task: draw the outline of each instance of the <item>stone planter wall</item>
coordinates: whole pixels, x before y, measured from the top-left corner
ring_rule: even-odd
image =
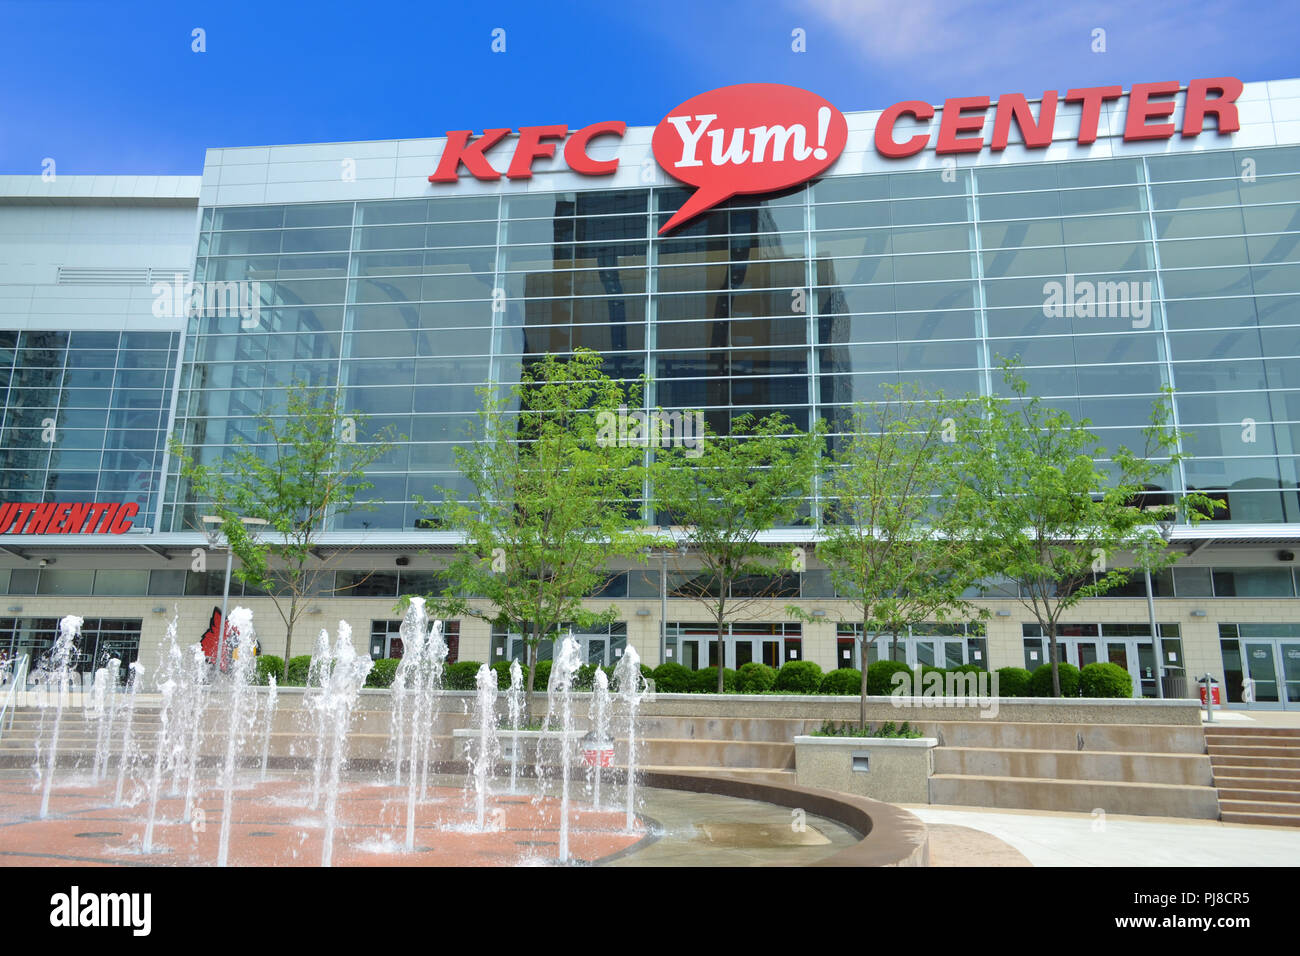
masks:
[[[929,804],[929,779],[933,771],[933,749],[938,743],[936,738],[907,739],[800,736],[794,738],[797,782],[800,786],[833,790],[891,803]],[[867,769],[854,769],[855,759],[858,765]]]

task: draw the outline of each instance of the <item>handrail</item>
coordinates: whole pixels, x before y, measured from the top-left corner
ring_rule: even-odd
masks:
[[[9,662],[8,668],[11,674],[8,688],[3,702],[0,706],[0,738],[6,728],[5,721],[7,715],[8,729],[12,729],[13,718],[16,710],[17,695],[25,686],[27,678],[29,656],[24,654]]]

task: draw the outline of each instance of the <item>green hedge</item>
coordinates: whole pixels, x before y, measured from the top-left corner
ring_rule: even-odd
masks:
[[[256,672],[254,678],[254,682],[259,685],[265,686],[269,685],[269,677],[274,676],[278,685],[283,680],[284,662],[282,657],[274,655],[262,654],[257,657],[256,664]]]
[[[385,658],[373,662],[373,666],[366,679],[365,686],[375,688],[386,688],[391,687],[399,662],[398,658]]]
[[[718,671],[716,667],[711,667],[698,670],[694,673],[693,691],[697,693],[717,693]],[[729,668],[723,668],[723,681],[724,693],[736,693],[737,681],[737,672]]]
[[[786,662],[778,673],[774,688],[778,693],[812,694],[817,692],[824,675],[821,668],[815,662],[804,660]]]
[[[1081,669],[1079,679],[1081,697],[1110,698],[1131,698],[1133,694],[1133,684],[1131,674],[1124,668],[1110,662],[1094,662]]]
[[[1037,668],[1031,675],[1030,684],[1031,697],[1053,697],[1051,663],[1046,663]],[[1080,670],[1069,663],[1060,662],[1058,666],[1060,688],[1062,697],[1077,697],[1079,693]]]
[[[668,693],[684,693],[693,691],[695,685],[694,672],[688,668],[676,662],[669,661],[662,664],[653,670],[652,675],[655,681],[657,692]]]
[[[821,694],[827,694],[845,696],[858,696],[861,692],[861,684],[862,676],[859,670],[852,668],[841,668],[828,672],[823,678],[817,691]]]
[[[1005,667],[997,670],[998,684],[998,696],[1003,697],[1027,697],[1032,695],[1030,687],[1032,676],[1028,670],[1018,667]]]
[[[757,661],[751,661],[742,665],[736,672],[736,688],[739,693],[746,694],[760,694],[772,689],[776,681],[778,674],[777,670],[767,665]]]
[[[305,686],[306,684],[311,662],[311,655],[299,655],[289,659],[287,674],[283,683],[287,686]]]
[[[460,661],[445,665],[443,680],[443,689],[448,690],[475,690],[477,672],[481,666],[481,662],[473,661]]]
[[[893,694],[895,687],[893,680],[893,674],[901,672],[912,674],[911,669],[903,662],[888,660],[882,660],[871,663],[868,667],[867,687],[869,696],[888,696]]]

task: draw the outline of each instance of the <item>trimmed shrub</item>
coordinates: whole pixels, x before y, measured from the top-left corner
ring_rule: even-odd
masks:
[[[971,673],[978,674],[986,672],[986,668],[977,664],[972,663],[970,664],[964,664],[953,667],[948,670],[954,672]]]
[[[274,676],[278,685],[282,680],[284,668],[284,661],[282,657],[274,655],[262,654],[257,657],[256,664],[256,673],[253,681],[259,685],[265,686],[269,684],[269,677]]]
[[[851,668],[840,668],[826,673],[822,680],[818,690],[819,694],[826,694],[846,696],[856,696],[860,694],[862,676],[859,670]]]
[[[510,686],[510,671],[511,661],[499,661],[492,665],[492,668],[497,675],[498,683],[498,688],[503,691],[508,690]],[[526,683],[526,669],[524,672],[524,679]]]
[[[1004,667],[997,670],[998,684],[998,696],[1003,697],[1031,697],[1030,686],[1032,675],[1028,670],[1018,667]]]
[[[1080,696],[1100,698],[1131,698],[1133,694],[1132,677],[1126,669],[1110,662],[1095,662],[1085,666],[1079,673]]]
[[[698,670],[694,673],[694,682],[693,691],[697,693],[717,693],[718,672],[716,667],[711,667]],[[734,693],[736,689],[736,671],[728,668],[723,668],[723,679],[724,693]]]
[[[824,675],[819,665],[812,661],[797,660],[785,663],[778,673],[774,688],[777,692],[803,694],[816,694]]]
[[[534,687],[535,691],[543,694],[547,692],[552,665],[552,660],[537,660],[535,668]],[[528,668],[522,665],[523,669],[523,677],[525,692],[528,688]]]
[[[668,693],[684,693],[692,691],[695,685],[694,672],[679,663],[669,661],[660,665],[652,671],[651,675],[655,681],[657,692]]]
[[[287,673],[284,682],[285,686],[305,686],[306,684],[311,662],[311,655],[299,655],[289,659]]]
[[[899,661],[881,660],[871,663],[868,667],[867,689],[870,696],[889,696],[894,692],[895,686],[893,680],[893,675],[901,672],[912,673],[907,664]],[[915,679],[909,676],[909,681]]]
[[[1031,675],[1030,684],[1030,696],[1039,697],[1053,697],[1053,691],[1051,667],[1051,663],[1046,663],[1037,668]],[[1077,697],[1079,690],[1079,669],[1069,663],[1059,662],[1058,668],[1060,687],[1062,697]]]
[[[398,658],[385,658],[373,662],[372,668],[366,679],[365,686],[375,688],[387,688],[391,686],[399,662]]]
[[[757,661],[751,661],[742,665],[736,672],[736,688],[739,693],[748,694],[758,694],[771,690],[776,681],[778,673],[774,668]]]
[[[482,662],[472,661],[461,661],[446,665],[443,680],[443,688],[447,690],[476,690],[476,676]]]

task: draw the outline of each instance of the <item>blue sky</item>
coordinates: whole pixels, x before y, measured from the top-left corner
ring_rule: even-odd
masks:
[[[845,111],[882,108],[898,100],[1018,92],[1036,95],[1047,89],[1232,75],[1246,81],[1300,76],[1300,5],[1291,0],[1252,0],[1231,4],[1144,2],[1085,3],[822,0],[653,0],[627,3],[556,0],[535,3],[351,2],[117,2],[0,0],[0,173],[39,174],[44,157],[55,158],[58,174],[199,174],[206,147],[437,136],[451,129],[625,120],[630,125],[654,125],[677,103],[708,89],[740,82],[780,82],[812,89]],[[206,53],[191,51],[193,28],[205,30]],[[492,30],[505,29],[506,52],[492,53]],[[794,29],[806,31],[806,53],[791,51]],[[1091,50],[1096,29],[1105,30],[1105,53]]]

